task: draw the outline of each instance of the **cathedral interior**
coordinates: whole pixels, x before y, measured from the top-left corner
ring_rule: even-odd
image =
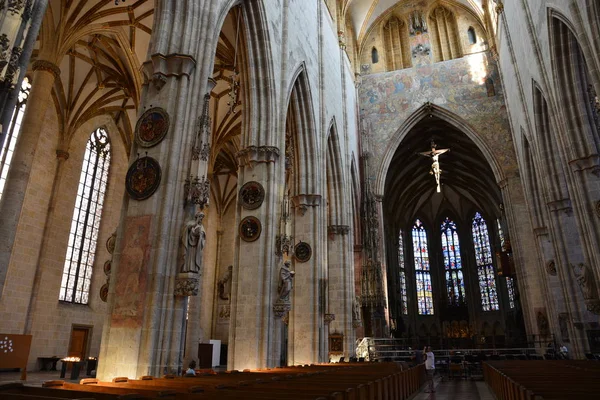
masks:
[[[27,369],[36,370],[40,358],[72,356],[98,358],[97,376],[103,379],[181,372],[197,356],[199,343],[220,343],[221,365],[239,370],[337,361],[357,356],[357,345],[365,338],[392,339],[405,350],[430,345],[438,349],[485,349],[530,348],[543,353],[549,345],[566,347],[572,359],[600,353],[600,31],[600,3],[596,0],[177,0],[26,0],[0,2],[0,334],[32,335]]]

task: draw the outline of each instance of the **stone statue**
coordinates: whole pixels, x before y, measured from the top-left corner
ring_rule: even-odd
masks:
[[[290,270],[290,262],[286,260],[280,270],[280,279],[278,287],[279,301],[284,302],[289,302],[289,296],[291,291],[293,287],[293,280],[295,272]]]
[[[231,291],[231,287],[232,271],[233,267],[234,266],[230,265],[227,270],[226,274],[217,282],[218,288],[218,295],[220,299],[225,300],[229,300]]]
[[[595,292],[595,285],[592,271],[585,264],[581,263],[576,266],[572,265],[573,270],[576,277],[577,282],[581,289],[583,294],[584,300],[593,300],[597,298],[597,294]]]
[[[356,321],[360,321],[361,319],[360,306],[358,302],[359,301],[354,300],[353,305],[353,320]]]
[[[197,212],[194,219],[187,222],[182,233],[181,239],[184,250],[184,262],[181,268],[182,273],[192,272],[193,273],[199,273],[201,269],[204,249],[206,240],[206,233],[202,223],[204,216],[204,212]]]
[[[545,314],[541,311],[537,311],[537,312],[536,316],[538,329],[541,336],[547,336],[549,333],[549,325],[548,320]]]
[[[441,173],[442,171],[439,164],[439,156],[451,150],[449,149],[437,149],[437,146],[433,140],[431,143],[431,151],[418,153],[421,155],[432,158],[432,166],[430,172],[431,175],[434,175],[436,181],[437,187],[437,193],[441,192],[440,181]]]

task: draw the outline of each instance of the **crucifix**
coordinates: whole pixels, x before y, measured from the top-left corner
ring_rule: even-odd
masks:
[[[439,162],[439,156],[451,150],[449,149],[437,149],[437,146],[433,140],[431,142],[431,151],[423,152],[418,153],[423,156],[430,157],[432,160],[432,166],[430,172],[431,175],[434,175],[436,181],[437,187],[437,192],[440,193],[441,191],[440,182],[440,178],[442,170],[440,169]]]

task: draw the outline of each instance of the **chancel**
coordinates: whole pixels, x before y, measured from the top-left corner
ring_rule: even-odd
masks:
[[[596,0],[176,0],[25,0],[0,2],[0,343],[24,343],[18,347],[0,348],[1,382],[15,376],[12,367],[56,381],[50,365],[77,358],[80,375],[89,372],[91,385],[63,381],[59,390],[89,391],[92,385],[110,396],[147,385],[188,393],[195,386],[218,398],[235,398],[250,380],[246,396],[317,398],[354,390],[359,398],[409,397],[419,392],[428,372],[440,392],[471,391],[512,389],[544,396],[570,390],[568,381],[558,386],[555,372],[594,371],[600,351],[600,3]],[[182,375],[194,361],[198,375],[185,382]],[[436,357],[425,368],[422,348]],[[583,377],[577,390],[593,389]],[[269,385],[254,385],[263,373]]]

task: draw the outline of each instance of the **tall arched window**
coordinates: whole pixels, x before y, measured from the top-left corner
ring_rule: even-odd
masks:
[[[83,304],[87,304],[89,300],[89,292],[103,203],[107,185],[108,173],[110,162],[110,142],[106,131],[102,128],[98,128],[92,133],[87,145],[82,167],[70,233],[59,298],[60,301]]]
[[[404,315],[408,314],[407,301],[406,274],[405,276],[405,259],[404,252],[403,233],[401,230],[398,235],[398,254],[399,276],[399,281],[401,300],[402,304],[401,305],[402,312]]]
[[[477,212],[474,217],[472,223],[472,231],[475,255],[478,272],[478,278],[482,302],[483,311],[488,311],[499,310],[499,306],[495,278],[494,268],[492,264],[492,254],[487,225],[481,214]]]
[[[420,315],[434,315],[432,288],[431,284],[430,263],[428,253],[427,233],[421,221],[417,219],[413,227],[412,232],[413,249],[416,281],[417,297],[418,310]]]
[[[24,78],[18,97],[17,103],[9,126],[7,130],[5,139],[0,150],[0,199],[2,196],[7,176],[19,133],[22,120],[25,110],[27,100],[31,89],[31,85],[28,78]]]
[[[373,65],[374,64],[378,63],[379,60],[378,51],[376,47],[373,47],[371,53],[371,57]]]
[[[466,298],[464,280],[462,269],[462,263],[460,253],[460,247],[456,224],[447,217],[441,225],[441,234],[442,252],[444,260],[445,272],[448,300],[449,305],[457,306],[466,304]]]
[[[507,291],[508,293],[509,306],[512,310],[515,306],[515,292],[514,281],[512,277],[506,276]],[[497,219],[497,225],[498,233],[502,250],[506,252],[506,243],[505,238],[500,219]]]

